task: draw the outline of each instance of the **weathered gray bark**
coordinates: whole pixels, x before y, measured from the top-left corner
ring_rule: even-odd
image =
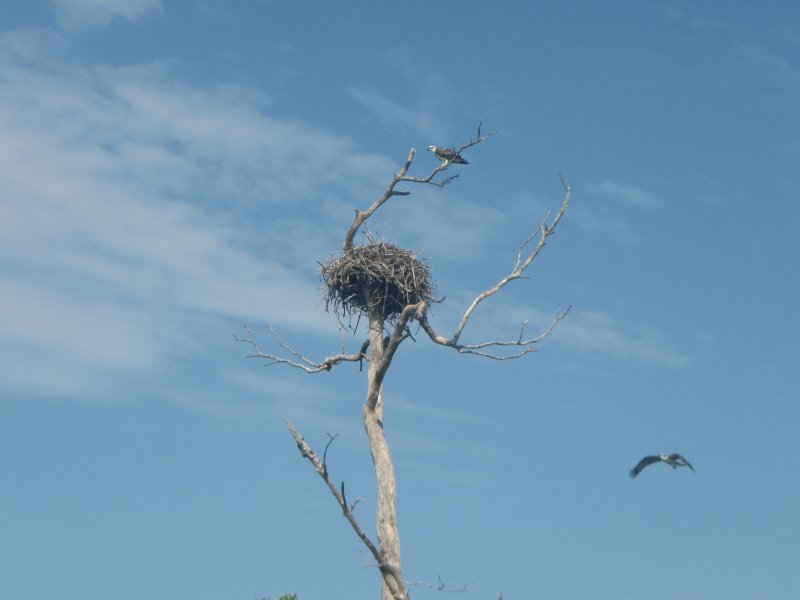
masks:
[[[535,345],[550,334],[569,309],[555,316],[549,327],[542,334],[530,338],[525,336],[526,320],[521,324],[518,339],[463,343],[459,340],[465,326],[480,303],[499,292],[510,282],[523,277],[566,211],[571,189],[564,183],[565,194],[561,207],[552,220],[549,213],[536,230],[520,244],[516,261],[510,273],[479,294],[468,307],[454,333],[449,337],[438,334],[427,320],[427,301],[406,305],[389,331],[379,304],[380,300],[366,285],[361,291],[368,310],[369,337],[357,354],[344,353],[345,340],[342,332],[342,351],[321,361],[312,361],[283,343],[274,330],[269,329],[281,348],[290,354],[290,359],[277,353],[263,353],[248,328],[248,337],[239,339],[252,345],[255,351],[251,356],[269,359],[269,364],[284,364],[312,373],[326,371],[343,362],[362,362],[369,346],[367,399],[362,411],[363,423],[367,435],[376,476],[377,492],[376,528],[377,544],[373,543],[354,517],[353,510],[358,502],[347,504],[344,481],[338,487],[328,475],[324,453],[321,461],[290,422],[289,428],[303,457],[308,459],[325,482],[356,533],[369,550],[376,561],[382,577],[381,600],[410,600],[402,574],[397,515],[397,492],[394,468],[383,426],[383,380],[397,348],[410,334],[408,324],[414,319],[434,343],[452,348],[460,353],[469,353],[497,360],[517,359],[535,350]],[[384,193],[365,211],[357,210],[353,221],[346,233],[342,253],[353,250],[354,239],[364,222],[392,197],[409,195],[410,191],[399,191],[394,188],[402,182],[443,186],[452,181],[457,174],[438,182],[433,179],[450,165],[449,161],[442,163],[426,178],[411,177],[406,174],[416,154],[412,148],[400,172],[393,176]],[[477,138],[457,149],[456,154],[483,141],[495,132],[483,136],[479,125]]]
[[[401,571],[400,544],[397,522],[396,493],[396,480],[393,464],[383,426],[383,377],[391,360],[394,349],[390,349],[391,337],[384,346],[384,322],[376,310],[371,310],[369,315],[370,325],[370,355],[367,400],[363,408],[363,422],[368,438],[371,455],[375,469],[377,492],[376,529],[379,549],[382,559],[380,566],[383,574],[381,600],[404,600],[408,597]]]
[[[372,409],[368,403],[364,405],[363,412],[364,425],[369,441],[370,450],[375,469],[377,488],[377,504],[376,527],[379,549],[384,565],[390,569],[382,569],[384,573],[381,600],[399,600],[407,597],[403,590],[400,554],[400,543],[397,522],[396,495],[396,482],[392,460],[382,425],[382,391],[378,390],[378,404]],[[395,580],[392,586],[388,585],[386,574]]]

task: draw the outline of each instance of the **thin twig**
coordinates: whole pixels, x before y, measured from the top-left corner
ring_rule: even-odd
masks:
[[[321,362],[315,362],[295,351],[283,342],[271,326],[267,327],[278,342],[279,346],[293,356],[295,360],[276,354],[262,351],[251,329],[245,326],[246,337],[233,336],[236,341],[248,344],[253,348],[253,352],[246,357],[251,358],[257,358],[269,360],[265,366],[271,366],[277,364],[282,364],[311,373],[318,373],[324,371],[330,371],[332,367],[344,362],[359,362],[364,356],[360,354],[348,354],[342,353],[329,356]]]
[[[510,273],[503,277],[493,286],[481,292],[467,308],[452,336],[448,338],[440,335],[433,329],[427,319],[427,304],[417,311],[422,315],[418,319],[421,327],[435,343],[453,348],[462,353],[474,354],[497,360],[506,360],[519,358],[535,350],[533,346],[551,333],[560,320],[564,318],[570,309],[557,313],[546,330],[541,334],[531,339],[523,339],[524,328],[528,321],[523,322],[518,340],[508,341],[488,341],[476,344],[461,344],[459,340],[469,320],[481,302],[496,294],[513,280],[524,278],[526,270],[539,254],[548,239],[555,231],[557,226],[567,209],[572,189],[565,183],[562,175],[561,180],[565,193],[560,209],[552,220],[549,213],[532,234],[522,241],[519,247],[514,265]],[[514,346],[522,348],[518,353],[510,355],[498,354],[482,351],[486,348]],[[528,246],[538,235],[538,240],[532,249]]]
[[[394,196],[405,196],[411,194],[409,190],[400,191],[395,189],[399,183],[404,182],[419,184],[428,184],[443,187],[459,176],[457,175],[448,177],[441,181],[434,181],[435,177],[450,165],[452,161],[446,161],[434,168],[428,177],[414,177],[406,175],[415,157],[415,151],[412,147],[405,162],[399,172],[393,176],[383,193],[369,208],[364,211],[356,209],[354,219],[347,231],[342,248],[343,252],[347,252],[352,249],[355,236],[362,225],[368,219],[387,201]],[[482,120],[478,125],[476,138],[463,145],[458,149],[457,153],[484,141],[499,132],[493,131],[485,135],[481,135]]]
[[[353,515],[353,509],[359,500],[354,501],[353,505],[348,505],[344,493],[344,481],[341,482],[341,490],[334,484],[328,475],[326,467],[313,450],[299,433],[292,423],[287,419],[287,426],[303,458],[308,459],[330,490],[342,510],[344,516],[348,521],[356,534],[368,549],[376,561],[385,582],[396,600],[408,600],[408,593],[402,578],[398,576],[399,566],[386,563],[380,551],[365,532]]]
[[[433,584],[423,581],[406,581],[406,586],[423,587],[440,592],[449,593],[463,593],[468,591],[467,583],[461,587],[456,589],[448,588],[446,582],[445,583],[439,574],[438,577],[438,584]]]
[[[332,434],[328,434],[329,440],[324,449],[323,454],[322,463],[324,472],[327,474],[327,468],[326,459],[328,450],[330,446],[336,438],[338,434],[330,435]]]

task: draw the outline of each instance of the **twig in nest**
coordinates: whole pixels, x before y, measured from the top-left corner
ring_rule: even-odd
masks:
[[[334,311],[345,316],[360,315],[375,309],[388,322],[394,321],[407,305],[413,304],[432,298],[434,293],[428,265],[409,251],[389,243],[379,242],[354,247],[337,258],[322,264],[321,274],[326,308],[333,307]]]

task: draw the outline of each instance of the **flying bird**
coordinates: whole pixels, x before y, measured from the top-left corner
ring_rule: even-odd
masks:
[[[695,470],[686,458],[679,454],[675,453],[671,454],[663,454],[648,456],[644,457],[630,472],[629,476],[632,478],[636,478],[643,469],[652,464],[659,462],[663,462],[669,465],[674,469],[678,467],[687,467],[695,473]]]
[[[430,145],[428,148],[436,157],[444,163],[469,164],[466,160],[461,157],[454,149]]]

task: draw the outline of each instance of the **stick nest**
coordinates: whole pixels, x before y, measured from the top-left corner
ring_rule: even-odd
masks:
[[[368,301],[384,319],[390,322],[398,317],[406,305],[413,304],[423,300],[431,300],[434,292],[430,278],[430,270],[427,264],[416,257],[412,252],[384,242],[356,246],[342,256],[321,264],[321,276],[327,311],[331,306],[345,317],[359,316],[363,313],[369,313]]]

